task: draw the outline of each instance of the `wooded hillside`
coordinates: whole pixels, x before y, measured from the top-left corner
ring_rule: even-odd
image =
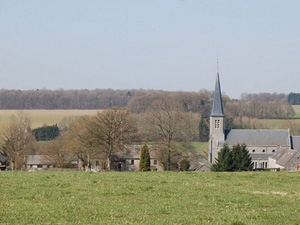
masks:
[[[2,89],[0,92],[0,109],[104,109],[116,107],[128,107],[133,114],[140,114],[146,112],[149,108],[152,102],[165,98],[177,102],[182,105],[183,109],[187,112],[197,113],[208,118],[211,110],[211,103],[213,92],[205,90],[198,92],[171,92],[156,90],[118,90],[106,89],[84,90],[29,90],[25,91],[17,90],[8,90]],[[275,94],[262,93],[260,94],[243,94],[241,100],[231,100],[228,96],[223,95],[224,106],[226,111],[227,116],[232,117],[267,118],[286,118],[293,117],[295,114],[292,108],[288,102],[286,94]]]

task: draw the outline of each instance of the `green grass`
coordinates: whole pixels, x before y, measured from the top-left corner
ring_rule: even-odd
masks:
[[[267,172],[223,173],[180,172],[114,173],[55,172],[0,172],[0,187],[1,191],[0,200],[0,224],[156,224],[269,224],[277,225],[288,224],[299,224],[300,218],[300,193],[299,188],[300,184],[299,173],[275,173]]]
[[[207,156],[206,157],[208,156],[208,151],[209,147],[208,142],[193,142],[191,143],[194,149],[203,156]]]
[[[44,124],[51,125],[57,124],[61,122],[64,118],[80,116],[85,115],[94,115],[100,110],[22,110],[22,112],[26,114],[31,120],[32,124],[32,128],[35,128],[43,126]],[[19,110],[0,110],[0,130],[3,129],[10,120],[11,116],[13,115],[17,115],[17,113],[21,111]]]
[[[294,105],[292,106],[296,114],[295,117],[300,118],[300,105]]]

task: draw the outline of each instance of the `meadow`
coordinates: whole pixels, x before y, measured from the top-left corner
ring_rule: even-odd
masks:
[[[31,120],[32,124],[32,128],[36,128],[45,125],[53,125],[58,124],[67,118],[72,118],[85,115],[96,115],[97,112],[102,110],[21,110],[21,112],[25,113]],[[300,106],[293,106],[296,114],[294,118],[290,119],[254,119],[260,128],[269,129],[286,129],[291,126],[300,126]],[[17,115],[20,110],[0,110],[0,131],[4,129],[9,122],[12,115]],[[251,119],[249,119],[249,123],[251,123]]]
[[[53,125],[58,124],[66,118],[75,117],[86,115],[96,115],[97,111],[101,111],[99,110],[0,110],[0,130],[2,130],[9,122],[12,115],[16,115],[20,112],[21,112],[28,116],[31,120],[32,124],[32,128],[35,128],[40,127],[44,125]]]
[[[287,224],[291,225],[300,223],[300,174],[296,173],[276,172],[278,173],[266,172],[215,173],[195,172],[146,172],[124,173],[116,172],[98,173],[76,172],[46,172],[0,172],[0,188],[1,192],[0,199],[0,224],[135,224],[230,224],[234,225],[253,224]]]

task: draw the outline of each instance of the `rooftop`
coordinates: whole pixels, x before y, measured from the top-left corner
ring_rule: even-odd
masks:
[[[221,92],[219,76],[219,74],[218,72],[215,85],[215,89],[214,94],[213,103],[211,115],[213,117],[219,117],[219,116],[223,117],[226,115],[224,115],[222,99]]]
[[[290,146],[290,141],[289,130],[282,130],[262,129],[232,129],[228,131],[226,131],[225,142],[230,146],[238,144],[245,144],[248,146],[263,146],[267,145],[272,146]]]

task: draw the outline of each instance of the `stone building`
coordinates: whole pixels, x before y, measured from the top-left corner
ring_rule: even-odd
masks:
[[[289,130],[260,129],[234,129],[226,130],[225,123],[226,117],[224,113],[222,99],[219,72],[216,79],[212,110],[210,117],[210,128],[209,151],[209,162],[214,163],[219,151],[225,144],[231,147],[237,144],[246,144],[254,165],[254,169],[270,168],[276,164],[270,165],[269,161],[275,153],[285,148],[294,154],[296,149],[300,149],[300,137],[294,136],[290,136]],[[287,163],[287,161],[279,161],[283,162]],[[285,164],[281,166],[285,168]]]
[[[50,157],[47,155],[28,155],[27,158],[26,162],[26,166],[28,170],[44,170],[48,169],[53,168],[53,162],[51,162]]]
[[[299,171],[300,169],[300,151],[298,150],[284,149],[280,149],[274,154],[270,156],[269,157],[269,167],[272,168],[276,168],[283,169],[287,171]]]

